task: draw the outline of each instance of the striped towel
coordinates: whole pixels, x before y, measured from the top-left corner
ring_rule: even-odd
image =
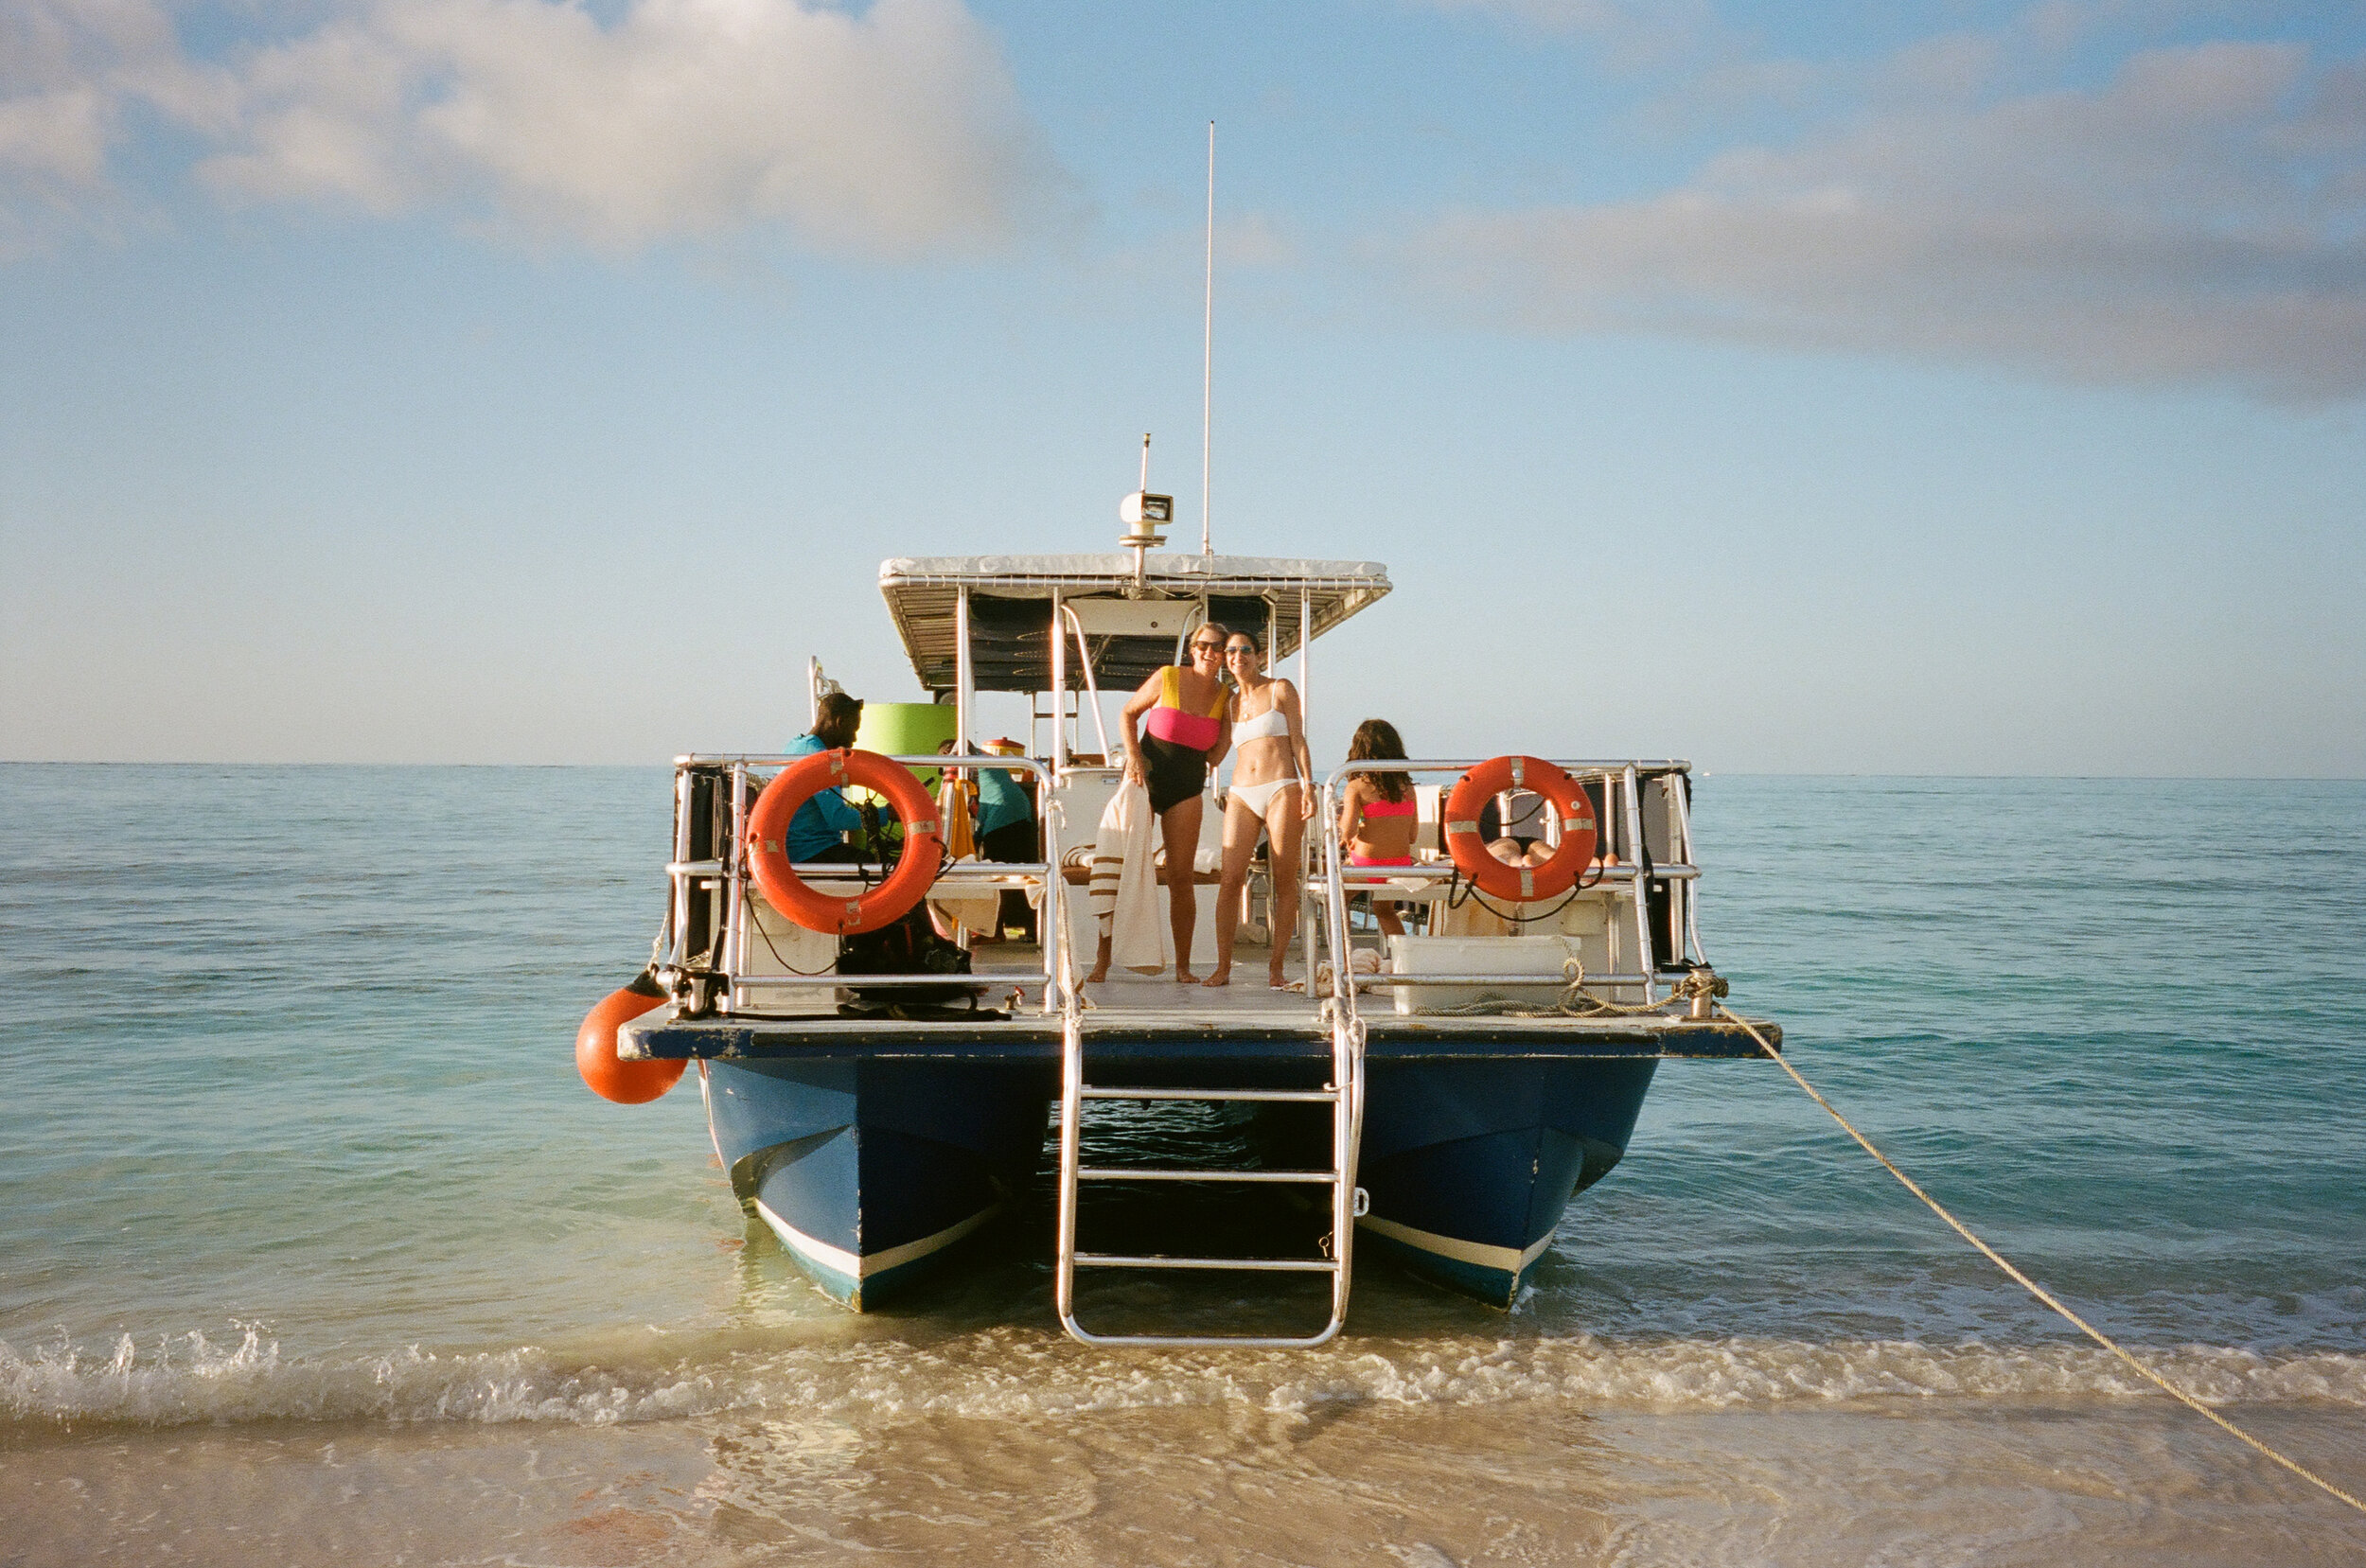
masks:
[[[1157,916],[1155,873],[1152,864],[1154,819],[1145,788],[1129,782],[1120,786],[1104,810],[1093,852],[1088,886],[1088,904],[1102,929],[1112,940],[1112,961],[1123,968],[1147,971],[1162,970],[1167,960],[1167,936]]]

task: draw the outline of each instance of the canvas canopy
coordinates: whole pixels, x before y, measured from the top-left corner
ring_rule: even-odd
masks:
[[[1271,639],[1267,658],[1274,662],[1298,650],[1302,596],[1314,635],[1319,636],[1390,591],[1386,569],[1377,562],[1152,553],[1145,555],[1139,583],[1133,554],[895,558],[881,564],[880,587],[920,684],[931,693],[950,693],[957,685],[956,629],[961,590],[967,589],[974,690],[1032,693],[1051,690],[1051,602],[1055,596],[1079,611],[1096,679],[1104,691],[1131,687],[1174,659],[1179,628],[1209,619]],[[1073,638],[1068,653],[1071,683],[1078,680]]]

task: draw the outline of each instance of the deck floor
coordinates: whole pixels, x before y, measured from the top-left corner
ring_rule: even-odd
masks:
[[[1320,1001],[1300,991],[1274,991],[1267,986],[1269,948],[1243,943],[1236,947],[1229,985],[1219,987],[1176,982],[1169,970],[1147,976],[1114,967],[1105,980],[1086,986],[1085,995],[1096,1013],[1124,1014],[1128,1023],[1179,1025],[1278,1023],[1289,1028],[1313,1030],[1317,1024]],[[980,946],[973,954],[974,973],[990,979],[1008,976],[1013,983],[1027,975],[1039,986],[1043,960],[1038,944],[1006,943]],[[1203,980],[1213,967],[1212,955],[1198,955],[1194,968]],[[1303,973],[1295,949],[1286,972],[1296,981]]]
[[[765,1006],[720,1017],[628,1025],[627,1034],[664,1039],[652,1054],[736,1057],[883,1051],[1015,1060],[1056,1057],[1061,1037],[1060,1017],[1043,1011],[1043,953],[1035,943],[981,943],[972,955],[983,1015],[883,1016],[874,1011],[840,1012],[836,990],[805,990],[793,1001],[776,991]],[[1326,1057],[1331,1045],[1318,996],[1267,988],[1267,947],[1245,943],[1237,946],[1230,985],[1178,984],[1167,972],[1146,975],[1115,969],[1104,981],[1086,985],[1085,1032],[1100,1050],[1216,1052],[1228,1057]],[[1449,1058],[1469,1055],[1747,1057],[1759,1049],[1739,1026],[1669,1015],[1400,1014],[1390,991],[1365,990],[1358,1006],[1375,1059]],[[1287,974],[1299,977],[1301,949],[1294,949]],[[1760,1025],[1779,1044],[1779,1027]],[[1200,958],[1204,978],[1213,956]]]

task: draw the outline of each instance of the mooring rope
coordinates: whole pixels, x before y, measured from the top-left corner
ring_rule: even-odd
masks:
[[[2016,1282],[2154,1385],[2263,1455],[2361,1513],[2366,1513],[2366,1503],[2257,1438],[2163,1376],[2087,1321],[2014,1265],[1920,1188],[1853,1125],[1748,1021],[1719,1003],[1716,1012],[1745,1030],[1767,1056],[1775,1063],[1863,1149],[1930,1209]]]

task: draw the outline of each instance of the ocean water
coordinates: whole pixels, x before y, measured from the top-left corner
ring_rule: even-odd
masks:
[[[1091,1352],[1057,1334],[1043,1240],[1015,1226],[963,1275],[893,1313],[850,1318],[812,1291],[715,1170],[693,1083],[649,1107],[611,1107],[581,1088],[570,1054],[581,1013],[642,963],[659,914],[670,791],[663,769],[0,766],[0,1561],[715,1563],[948,1559],[1184,1564],[2349,1562],[2366,1559],[2366,1523],[2159,1396],[1963,1247],[1766,1063],[1664,1065],[1624,1165],[1576,1203],[1527,1298],[1505,1314],[1368,1265],[1345,1337],[1321,1352]],[[2366,1490],[2366,785],[2351,783],[1713,778],[1698,784],[1705,942],[1743,1008],[1783,1020],[1792,1059],[1905,1168],[2001,1249],[2174,1379],[2352,1491]]]

